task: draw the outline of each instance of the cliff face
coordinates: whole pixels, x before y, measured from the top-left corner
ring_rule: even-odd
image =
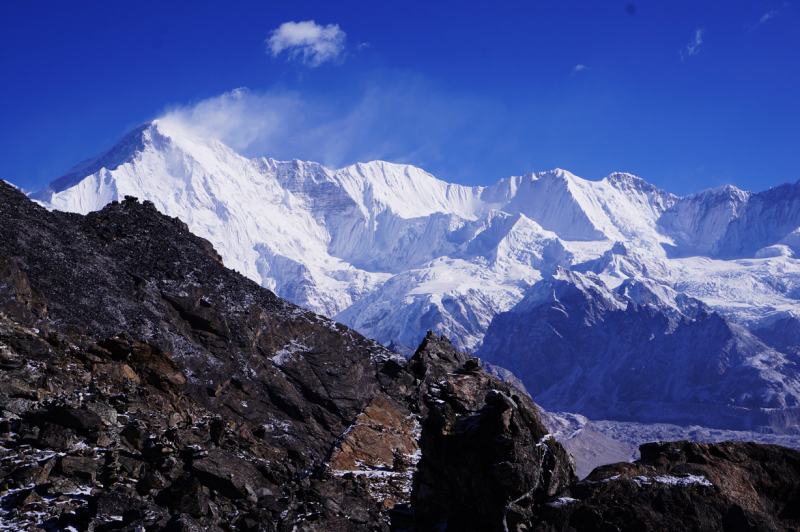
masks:
[[[528,396],[481,369],[479,361],[455,351],[448,341],[429,334],[409,364],[410,371],[421,380],[421,397],[427,410],[423,423],[420,443],[422,455],[414,481],[413,502],[416,529],[425,531],[447,529],[470,531],[516,530],[533,519],[541,502],[565,489],[576,479],[572,459],[544,428],[535,405]]]

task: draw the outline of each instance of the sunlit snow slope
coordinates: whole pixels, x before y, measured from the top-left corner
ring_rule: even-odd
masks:
[[[630,279],[651,279],[701,300],[731,320],[752,328],[766,327],[777,320],[800,314],[800,263],[792,257],[800,248],[800,187],[791,184],[756,195],[727,186],[680,199],[632,175],[617,173],[599,181],[587,181],[562,170],[502,179],[491,187],[468,187],[446,183],[417,168],[377,161],[332,171],[316,163],[243,158],[217,141],[193,138],[158,121],[138,127],[107,153],[83,163],[33,196],[50,208],[86,213],[129,194],[154,203],[164,213],[184,219],[194,232],[212,241],[228,265],[297,304],[334,318],[380,341],[416,346],[428,328],[448,336],[460,349],[476,350],[493,318],[521,301],[531,286],[556,272],[558,267],[593,272],[611,289]],[[617,241],[633,250],[628,254],[608,253]]]

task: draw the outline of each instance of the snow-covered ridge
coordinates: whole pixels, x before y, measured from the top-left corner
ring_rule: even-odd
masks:
[[[800,378],[793,354],[780,345],[771,346],[743,328],[729,322],[700,302],[650,279],[628,279],[612,289],[594,272],[582,273],[560,269],[533,286],[519,304],[492,320],[478,356],[508,369],[522,380],[534,400],[545,409],[577,412],[592,419],[695,424],[739,430],[765,430],[797,435],[800,416]],[[783,324],[784,339],[797,331]]]
[[[508,177],[489,187],[470,187],[447,183],[414,166],[375,161],[332,170],[312,162],[244,158],[217,141],[189,137],[156,120],[134,130],[108,152],[79,165],[33,196],[49,208],[86,213],[129,194],[152,202],[164,213],[184,219],[193,231],[211,241],[228,265],[291,301],[338,320],[377,340],[416,346],[428,328],[448,336],[460,349],[477,349],[493,317],[515,306],[535,283],[559,270],[595,273],[607,286],[617,287],[629,279],[648,279],[669,289],[701,299],[730,318],[749,326],[762,326],[800,312],[800,265],[791,256],[800,251],[800,185],[785,185],[757,195],[727,186],[680,199],[631,174],[615,173],[599,181],[589,181],[562,170]],[[617,241],[627,252],[611,252]]]

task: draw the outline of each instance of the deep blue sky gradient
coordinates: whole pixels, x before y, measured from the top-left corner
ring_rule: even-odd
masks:
[[[468,184],[490,184],[505,176],[562,167],[586,179],[599,179],[614,171],[632,172],[671,192],[682,195],[728,183],[754,191],[800,179],[800,6],[796,0],[708,1],[585,1],[447,2],[191,1],[44,2],[33,0],[0,3],[0,177],[29,189],[40,189],[75,164],[112,146],[127,131],[177,105],[188,106],[242,86],[257,94],[290,93],[313,108],[285,136],[297,135],[299,142],[249,147],[245,155],[330,161],[311,144],[301,143],[306,128],[350,114],[359,133],[330,160],[344,166],[372,154],[386,159],[417,164],[442,179]],[[305,20],[338,25],[348,36],[344,60],[312,68],[265,52],[264,40],[283,22]],[[680,58],[699,28],[703,42],[696,55]],[[589,68],[573,73],[579,63]]]

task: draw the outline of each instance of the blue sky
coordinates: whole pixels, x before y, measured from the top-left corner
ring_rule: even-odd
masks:
[[[0,106],[4,126],[0,132],[0,177],[29,189],[41,188],[80,161],[111,147],[129,129],[165,114],[224,141],[247,156],[316,160],[335,167],[376,158],[414,164],[445,180],[468,184],[490,184],[505,176],[562,167],[586,179],[599,179],[614,171],[632,172],[667,190],[681,195],[728,183],[753,191],[800,179],[800,7],[797,0],[703,1],[599,1],[439,2],[192,1],[41,2],[33,0],[0,5]]]

